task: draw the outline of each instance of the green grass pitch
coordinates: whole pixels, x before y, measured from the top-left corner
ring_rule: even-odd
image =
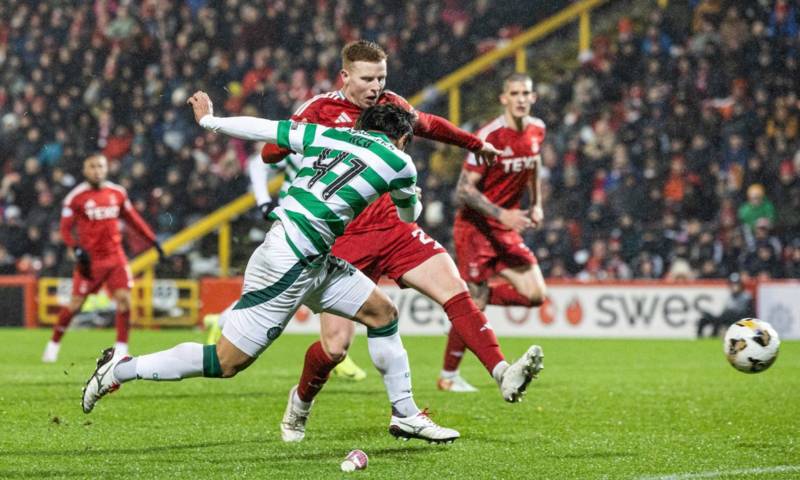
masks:
[[[58,364],[44,366],[39,359],[50,332],[3,329],[0,333],[0,478],[376,478],[553,478],[649,478],[800,478],[800,342],[784,342],[777,364],[760,375],[745,375],[727,366],[719,341],[668,341],[541,339],[547,365],[539,381],[532,383],[522,404],[504,404],[492,380],[471,355],[461,370],[481,391],[475,394],[448,394],[434,389],[446,338],[408,337],[404,341],[410,356],[417,404],[431,408],[434,420],[461,431],[462,438],[451,446],[397,441],[387,433],[389,411],[381,380],[369,363],[365,338],[357,338],[352,351],[355,360],[368,369],[369,377],[359,384],[332,379],[315,404],[304,443],[283,444],[278,430],[288,391],[297,379],[306,346],[313,337],[285,335],[251,367],[232,380],[192,379],[177,383],[134,382],[100,401],[93,414],[84,415],[79,406],[81,386],[93,369],[95,356],[114,339],[111,331],[69,331]],[[131,345],[133,353],[148,353],[185,341],[203,341],[200,331],[133,331]],[[370,457],[368,470],[346,474],[338,466],[349,450],[363,449]],[[531,339],[501,339],[506,354],[513,357],[524,351]]]

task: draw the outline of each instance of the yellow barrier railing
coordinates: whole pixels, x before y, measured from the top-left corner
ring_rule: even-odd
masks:
[[[413,105],[417,105],[433,94],[448,93],[449,105],[449,120],[458,126],[461,122],[460,86],[497,63],[513,55],[515,56],[515,67],[517,72],[523,72],[527,70],[527,57],[525,48],[534,42],[577,20],[579,21],[579,51],[583,52],[589,49],[591,39],[590,12],[609,0],[583,0],[566,8],[537,24],[516,37],[507,45],[487,53],[474,60],[409,98],[409,102]]]
[[[145,277],[136,283],[131,294],[131,320],[134,325],[145,327],[162,326],[196,326],[200,305],[198,281],[182,279],[154,281],[146,272]],[[60,309],[66,296],[70,294],[70,279],[64,278],[43,277],[38,280],[38,316],[40,324],[51,325],[56,323]],[[163,292],[153,292],[167,287],[176,298],[168,300],[165,307],[171,310],[176,308],[180,310],[180,315],[175,315],[171,312],[156,318],[153,314],[153,297],[164,298]],[[93,311],[92,307],[86,304],[82,311]]]
[[[226,277],[230,274],[231,228],[231,222],[235,219],[255,206],[255,198],[250,191],[208,215],[198,222],[180,231],[161,244],[165,254],[169,255],[186,245],[218,229],[218,255],[221,277]],[[143,289],[138,299],[141,318],[144,325],[153,319],[152,291],[152,283],[155,277],[154,272],[155,265],[158,261],[158,255],[155,249],[151,248],[140,254],[131,261],[130,265],[133,275],[141,275],[135,284]],[[267,187],[272,194],[276,194],[283,180],[283,174],[274,176]]]

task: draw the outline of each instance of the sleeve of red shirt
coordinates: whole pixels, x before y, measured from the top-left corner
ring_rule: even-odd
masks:
[[[121,212],[121,216],[128,225],[152,242],[156,242],[156,237],[154,233],[144,220],[135,209],[132,205],[129,199],[125,196]]]
[[[267,164],[271,164],[278,163],[289,154],[294,153],[291,149],[278,147],[278,145],[267,143],[262,147],[261,154],[262,161]],[[309,120],[309,116],[314,116],[316,110],[315,105],[313,102],[303,108],[302,106],[303,115],[294,114],[289,118],[293,121],[298,122],[313,123],[313,120]]]
[[[66,246],[73,249],[77,244],[77,241],[73,235],[72,230],[75,220],[75,216],[76,214],[74,205],[70,204],[64,204],[62,210],[60,222],[60,234]]]
[[[439,116],[419,111],[417,111],[418,118],[415,127],[415,134],[425,138],[457,146],[472,151],[478,150],[483,146],[483,142],[476,136],[466,131],[459,128],[447,120]]]
[[[278,145],[267,143],[262,147],[261,154],[262,161],[266,164],[272,164],[280,162],[283,158],[292,153],[291,149],[279,147]]]

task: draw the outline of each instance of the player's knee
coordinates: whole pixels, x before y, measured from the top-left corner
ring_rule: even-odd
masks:
[[[126,297],[122,298],[120,298],[116,300],[116,307],[118,311],[123,312],[127,312],[130,308],[130,300]]]
[[[451,298],[456,295],[469,291],[467,284],[464,280],[459,277],[451,281],[451,295],[447,298]]]
[[[339,363],[345,359],[347,355],[347,349],[332,349],[331,351],[327,352],[332,362]]]
[[[532,307],[537,307],[542,305],[546,297],[547,293],[546,287],[543,286],[535,288],[534,287],[528,295],[528,298]]]
[[[368,325],[373,328],[382,328],[387,326],[394,322],[399,317],[399,312],[392,301],[385,302],[376,309],[376,314],[374,318],[373,325]]]
[[[68,306],[69,310],[74,313],[80,310],[84,302],[85,298],[86,297],[73,297],[70,301],[69,305]]]
[[[344,360],[347,355],[350,343],[349,335],[338,335],[331,338],[327,338],[323,339],[323,348],[332,361],[338,363]]]

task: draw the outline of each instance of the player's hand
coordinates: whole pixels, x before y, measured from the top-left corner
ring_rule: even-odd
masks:
[[[159,260],[159,262],[163,261],[166,257],[166,255],[159,241],[155,241],[153,245],[153,246],[156,250],[158,254]]]
[[[418,202],[421,202],[422,200],[422,191],[421,187],[417,186],[415,186],[416,197],[417,197]]]
[[[270,201],[262,204],[258,207],[264,220],[270,222],[269,214],[278,206],[278,199],[271,199]]]
[[[504,209],[498,218],[503,225],[519,233],[531,227],[532,223],[529,214],[528,210],[512,209]]]
[[[532,222],[532,227],[538,227],[542,224],[544,217],[543,209],[539,206],[534,206],[530,212],[530,218]]]
[[[479,150],[475,152],[476,157],[478,160],[479,164],[484,164],[490,166],[494,164],[496,160],[497,155],[503,154],[498,150],[490,143],[484,141],[482,146]]]
[[[187,101],[192,107],[194,112],[195,120],[199,123],[202,118],[207,115],[213,115],[213,105],[208,95],[202,91],[196,91]]]
[[[79,273],[84,277],[88,279],[92,279],[91,268],[91,260],[88,253],[83,249],[79,247],[75,247],[73,250],[73,255],[75,259]]]

